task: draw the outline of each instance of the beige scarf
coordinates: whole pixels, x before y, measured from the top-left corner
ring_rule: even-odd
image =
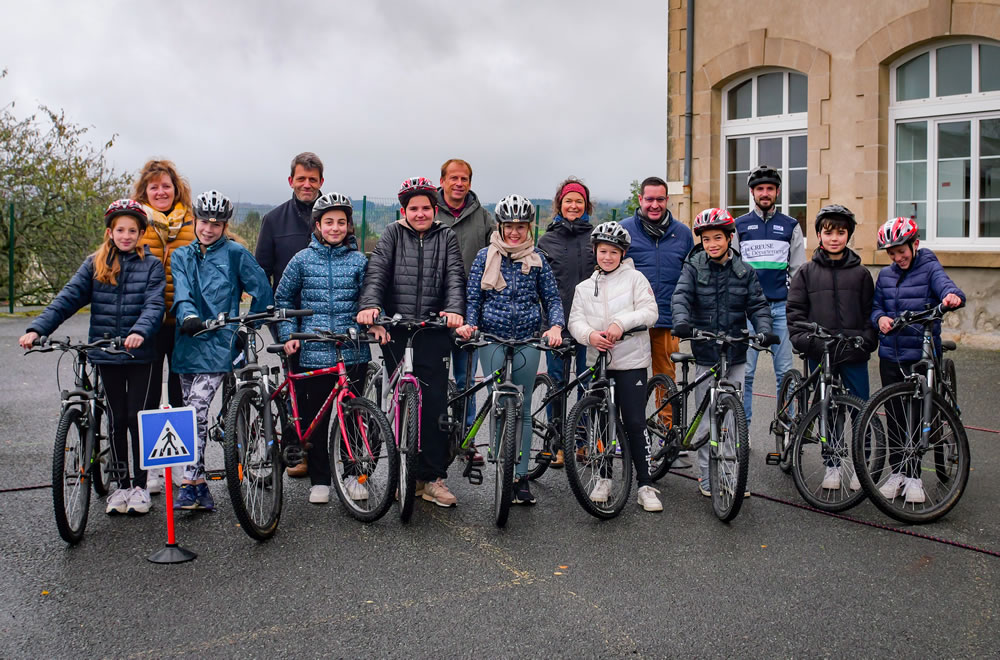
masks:
[[[533,240],[529,234],[525,242],[515,245],[508,244],[500,236],[500,231],[495,231],[491,236],[490,244],[487,253],[485,266],[480,286],[482,290],[491,290],[502,291],[506,286],[506,282],[501,273],[501,262],[505,255],[517,263],[521,263],[521,272],[526,275],[533,266],[542,267],[541,257],[535,252]]]
[[[166,241],[171,241],[175,239],[181,230],[185,220],[188,216],[188,210],[179,201],[169,214],[165,214],[147,205],[143,205],[152,224],[159,235]]]

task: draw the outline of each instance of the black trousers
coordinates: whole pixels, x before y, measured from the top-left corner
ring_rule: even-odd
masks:
[[[647,368],[623,370],[608,370],[608,376],[614,380],[615,390],[615,402],[624,426],[639,487],[652,484],[649,474],[645,405],[646,401]]]
[[[162,393],[163,367],[165,357],[168,365],[172,364],[172,354],[175,342],[175,325],[164,323],[154,338],[156,354],[151,365],[153,376],[149,393],[145,405],[145,409],[155,409],[159,408]],[[185,406],[178,373],[174,373],[168,368],[167,384],[168,392],[168,403],[173,407]]]
[[[335,404],[331,403],[330,407],[319,422],[315,431],[308,441],[310,445],[307,464],[311,485],[331,485],[330,440],[330,426]],[[333,374],[299,380],[295,386],[303,433],[322,407],[324,402],[336,386],[338,377]],[[353,365],[347,365],[347,373],[352,392],[358,396],[364,391],[368,363],[360,363]],[[293,431],[286,437],[295,437]]]
[[[140,448],[138,424],[138,413],[145,407],[154,379],[152,365],[148,363],[143,364],[124,363],[120,364],[100,364],[98,367],[107,397],[108,413],[110,417],[111,463],[108,470],[112,480],[117,481],[119,488],[127,489],[133,486],[146,487],[146,471],[140,468]],[[132,464],[131,479],[129,475],[129,436],[131,436]]]

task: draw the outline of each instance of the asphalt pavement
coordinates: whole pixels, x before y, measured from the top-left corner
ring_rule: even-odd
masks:
[[[538,506],[513,508],[506,530],[497,530],[491,520],[492,480],[470,486],[454,468],[449,483],[460,504],[451,510],[418,501],[411,523],[403,525],[393,510],[374,525],[354,522],[335,499],[326,508],[308,504],[308,483],[289,479],[279,531],[270,542],[254,543],[237,525],[223,481],[212,483],[218,511],[177,515],[178,542],[198,553],[198,559],[181,565],[154,565],[145,558],[165,542],[164,498],[153,497],[155,511],[144,517],[109,517],[95,498],[84,541],[74,548],[61,541],[55,528],[50,491],[52,442],[59,410],[55,354],[23,356],[15,341],[27,324],[20,318],[0,318],[0,608],[0,657],[346,657],[364,654],[374,657],[778,657],[997,656],[1000,649],[1000,555],[1000,525],[996,503],[1000,477],[999,354],[960,349],[955,356],[974,466],[964,498],[946,518],[926,526],[900,526],[865,502],[838,518],[806,510],[789,476],[764,464],[773,399],[755,399],[750,487],[754,494],[731,525],[718,522],[686,469],[667,475],[658,485],[665,505],[662,514],[645,513],[633,501],[618,519],[601,522],[589,516],[575,502],[562,472],[549,471],[534,485]],[[79,314],[56,334],[85,338],[88,317]],[[767,358],[755,379],[763,395],[775,393]],[[207,462],[221,467],[221,452],[211,447]],[[71,376],[64,359],[62,378]]]

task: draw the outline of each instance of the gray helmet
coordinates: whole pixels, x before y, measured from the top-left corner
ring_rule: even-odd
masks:
[[[760,165],[749,173],[747,184],[751,191],[755,186],[766,183],[771,183],[778,187],[781,185],[781,177],[779,171],[767,165]]]
[[[233,214],[233,206],[229,199],[216,190],[210,190],[199,195],[194,202],[194,213],[197,219],[210,221],[227,223],[231,218]]]
[[[314,223],[318,221],[326,211],[333,209],[341,209],[345,211],[348,222],[353,222],[352,214],[353,210],[352,203],[349,197],[336,192],[332,192],[323,195],[316,199],[312,207],[311,216]]]
[[[495,214],[497,223],[534,222],[535,218],[535,209],[530,199],[517,194],[510,194],[503,198],[495,207]]]

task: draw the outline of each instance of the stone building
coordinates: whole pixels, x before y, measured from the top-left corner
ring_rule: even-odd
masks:
[[[739,3],[728,0],[669,0],[668,75],[668,175],[676,217],[689,222],[697,211],[710,206],[726,207],[736,216],[750,208],[745,179],[750,168],[763,163],[782,169],[781,210],[801,220],[811,251],[816,242],[812,219],[823,204],[839,202],[854,210],[861,223],[852,245],[874,271],[889,262],[884,252],[875,251],[876,228],[889,217],[913,216],[921,228],[921,247],[930,247],[969,297],[969,305],[946,319],[951,331],[973,345],[1000,346],[1000,0],[840,0],[836,2],[773,0]]]

